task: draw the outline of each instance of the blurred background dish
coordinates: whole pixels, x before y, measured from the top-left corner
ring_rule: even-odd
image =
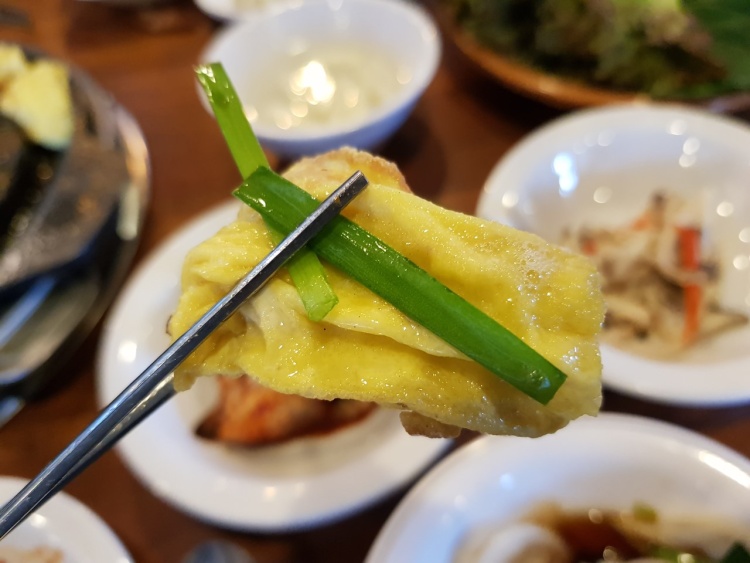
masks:
[[[181,0],[76,0],[79,2],[86,2],[94,4],[100,4],[110,6],[117,8],[148,9],[164,5],[173,4]]]
[[[299,0],[195,0],[196,6],[207,15],[219,21],[225,22],[236,21],[250,18],[262,11],[270,9],[275,9],[286,4],[294,4]]]
[[[236,88],[261,144],[281,157],[294,157],[317,153],[347,145],[362,149],[372,149],[382,143],[401,126],[432,79],[439,63],[441,46],[438,32],[430,16],[418,5],[398,0],[346,0],[334,3],[323,0],[308,0],[298,3],[275,6],[223,29],[200,56],[203,63],[222,62]]]
[[[630,225],[633,244],[599,264],[609,284],[623,269],[632,274],[631,288],[645,296],[646,289],[637,276],[643,267],[666,272],[667,286],[678,286],[675,280],[685,273],[678,260],[676,239],[670,239],[683,222],[699,229],[698,246],[703,255],[693,281],[713,284],[703,289],[706,306],[710,297],[724,310],[737,314],[741,322],[735,327],[680,348],[674,354],[649,353],[642,345],[655,325],[686,322],[669,316],[693,290],[674,296],[678,303],[672,304],[670,294],[662,298],[665,311],[662,319],[648,316],[643,334],[636,334],[630,342],[608,338],[602,347],[604,385],[617,391],[672,404],[714,406],[750,402],[750,380],[745,376],[750,368],[750,328],[746,322],[750,307],[750,172],[750,128],[739,122],[683,107],[635,104],[580,111],[556,120],[527,136],[500,160],[488,178],[477,207],[477,215],[539,234],[548,240],[562,243],[574,233],[616,231]],[[643,237],[650,231],[638,223],[652,206],[655,194],[664,194],[690,203],[677,217],[672,229],[665,228],[650,242]],[[634,261],[652,249],[661,263],[644,266]],[[621,298],[605,286],[611,314]],[[637,314],[649,315],[653,308],[639,303]],[[670,277],[670,268],[681,271]]]
[[[112,222],[117,222],[117,214],[126,198],[138,202],[143,199],[149,183],[148,157],[144,141],[134,121],[100,86],[79,69],[37,52],[26,51],[28,62],[18,63],[36,68],[48,63],[15,94],[21,100],[11,101],[9,92],[2,97],[3,113],[13,119],[17,113],[25,145],[22,156],[3,163],[12,165],[9,171],[4,168],[1,205],[3,231],[0,235],[0,296],[12,293],[41,275],[59,271],[90,259],[97,249],[97,243]],[[61,113],[46,108],[68,105],[72,129],[68,139],[51,139],[48,146],[36,137],[45,129],[56,130],[48,125]],[[59,79],[68,83],[69,93],[56,92],[54,80],[39,78],[52,64],[64,75]],[[12,132],[10,127],[3,127],[3,140],[7,141]],[[27,100],[27,107],[14,107]]]
[[[198,437],[196,430],[219,399],[216,379],[202,377],[193,389],[177,395],[124,438],[117,448],[130,468],[154,494],[193,516],[219,526],[240,530],[277,531],[316,527],[349,516],[409,484],[444,452],[452,441],[408,436],[401,426],[397,412],[379,409],[360,421],[331,433],[316,435],[258,448],[248,448]],[[116,396],[171,343],[166,331],[167,321],[178,300],[181,266],[188,251],[234,219],[240,203],[231,201],[200,216],[169,239],[142,263],[122,292],[106,322],[99,352],[97,379],[99,405],[104,406]]]
[[[4,77],[14,64],[27,70],[14,71],[2,97],[3,112],[20,120],[15,124],[6,118],[0,134],[3,145],[0,206],[0,425],[21,406],[24,401],[42,391],[58,373],[61,362],[70,355],[92,330],[113,298],[134,256],[141,234],[150,187],[150,160],[143,136],[135,120],[103,89],[80,69],[36,51],[5,43],[1,45]],[[31,77],[24,86],[15,76]],[[58,122],[71,120],[69,129]],[[15,88],[15,100],[9,93]]]
[[[438,1],[442,25],[446,33],[469,59],[504,85],[522,94],[559,108],[568,109],[646,99],[680,101],[708,106],[715,110],[732,112],[745,111],[750,107],[750,69],[743,62],[750,50],[750,43],[732,30],[742,28],[747,14],[743,6],[730,1],[708,3],[690,0],[679,2],[634,2],[630,0],[606,0],[596,3],[576,1],[562,3],[551,0],[502,0],[497,2],[454,0]]]
[[[665,423],[632,416],[606,413],[598,417],[577,420],[555,434],[532,440],[485,436],[448,456],[411,490],[392,514],[373,545],[366,561],[370,563],[401,561],[438,563],[463,561],[458,555],[481,535],[501,530],[542,505],[552,502],[569,511],[627,511],[640,502],[652,508],[663,522],[685,518],[709,523],[719,521],[748,540],[747,531],[750,527],[750,460],[713,441],[687,430]]]
[[[0,549],[0,560],[4,549],[22,550],[25,552],[41,548],[47,552],[61,557],[60,563],[134,563],[133,559],[117,537],[110,529],[94,512],[74,498],[65,493],[59,493],[3,540]],[[25,480],[13,477],[0,477],[0,503],[10,499],[26,484]]]

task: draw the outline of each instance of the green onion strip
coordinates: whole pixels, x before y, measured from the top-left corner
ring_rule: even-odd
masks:
[[[194,72],[208,99],[223,135],[243,179],[248,178],[257,168],[269,166],[264,153],[248,121],[238,96],[222,65],[218,63],[198,66]],[[327,280],[324,268],[315,254],[307,249],[297,253],[286,265],[287,269],[300,297],[309,318],[314,321],[321,321],[339,301]],[[268,224],[274,244],[281,242],[283,235]]]
[[[460,351],[538,402],[546,405],[566,379],[565,374],[508,330],[435,279],[411,261],[365,230],[343,217],[337,217],[308,245],[317,255],[335,266]],[[314,197],[265,167],[259,167],[235,192],[236,196],[263,216],[266,222],[282,233],[289,233],[320,205]]]

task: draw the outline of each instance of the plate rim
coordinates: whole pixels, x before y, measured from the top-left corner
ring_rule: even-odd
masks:
[[[61,491],[36,510],[34,514],[39,515],[48,520],[56,521],[60,519],[60,514],[53,514],[62,511],[69,512],[76,520],[76,530],[81,529],[81,539],[86,541],[71,542],[67,537],[58,538],[62,544],[71,543],[82,546],[90,545],[92,537],[101,538],[103,548],[111,552],[114,561],[118,563],[135,563],[134,559],[122,541],[110,526],[91,508],[80,500],[68,493]],[[0,478],[0,492],[8,492],[8,498],[10,498],[30,481],[19,476],[3,475]],[[44,545],[63,551],[63,561],[71,561],[64,545],[60,546],[54,545],[47,538]],[[39,532],[47,536],[46,532]],[[8,538],[12,537],[13,531]],[[19,527],[26,524],[22,523]]]

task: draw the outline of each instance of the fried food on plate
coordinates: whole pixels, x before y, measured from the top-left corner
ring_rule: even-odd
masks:
[[[374,403],[338,399],[331,401],[311,399],[297,395],[282,394],[261,385],[249,377],[233,378],[218,376],[219,390],[219,400],[213,409],[197,428],[196,433],[201,437],[222,442],[251,447],[277,444],[305,436],[328,434],[363,419],[377,407]]]
[[[381,298],[330,266],[326,274],[340,301],[321,322],[310,322],[286,273],[280,273],[194,352],[176,372],[175,386],[181,390],[189,388],[197,377],[221,374],[232,376],[250,375],[260,383],[279,392],[326,400],[341,398],[374,402],[413,413],[407,417],[412,431],[443,436],[453,426],[487,433],[537,436],[557,430],[576,417],[598,413],[601,399],[601,366],[597,340],[604,313],[598,275],[587,259],[525,232],[443,209],[411,194],[397,167],[381,159],[352,149],[342,149],[293,164],[284,176],[321,200],[356,170],[361,170],[371,184],[344,212],[345,216],[384,241],[519,337],[567,374],[567,380],[546,406],[527,396],[421,327]],[[243,208],[237,220],[190,252],[184,263],[181,298],[168,326],[172,337],[183,333],[274,247],[262,219],[250,208]]]

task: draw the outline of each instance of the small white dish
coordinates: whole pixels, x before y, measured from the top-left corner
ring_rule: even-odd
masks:
[[[274,9],[286,2],[292,2],[296,0],[195,0],[196,6],[207,15],[219,21],[224,22],[238,21],[252,17],[258,13],[268,9]]]
[[[372,149],[382,143],[401,126],[432,79],[438,67],[441,49],[440,36],[431,16],[416,4],[399,0],[305,0],[270,5],[242,21],[231,24],[218,33],[199,58],[204,63],[221,62],[237,90],[256,134],[263,145],[280,156],[293,157],[319,153],[346,145],[362,149]]]
[[[326,436],[296,440],[287,444],[252,450],[212,443],[195,436],[194,429],[211,408],[216,392],[214,380],[201,379],[192,390],[180,394],[155,411],[116,446],[130,469],[156,495],[189,514],[218,526],[242,530],[269,531],[309,528],[340,519],[367,506],[410,483],[445,451],[451,441],[412,437],[402,429],[396,411],[379,410],[360,423]],[[206,213],[183,228],[150,255],[127,282],[105,323],[98,358],[97,378],[99,405],[107,405],[171,343],[166,333],[167,320],[177,303],[182,265],[186,252],[235,219],[239,203],[231,201]]]
[[[58,493],[32,514],[2,541],[2,547],[26,550],[42,547],[58,550],[63,554],[62,563],[135,563],[120,541],[107,525],[92,511],[76,499],[65,493]],[[0,477],[0,505],[17,494],[28,481],[14,477]]]
[[[433,563],[452,563],[458,548],[482,530],[511,523],[542,503],[556,502],[564,509],[579,511],[594,508],[608,510],[630,510],[635,503],[647,503],[666,519],[682,517],[719,518],[747,528],[750,524],[750,460],[708,438],[670,424],[633,416],[605,413],[596,418],[579,419],[557,433],[536,439],[485,436],[454,452],[434,468],[407,494],[381,530],[366,559],[366,563],[384,563],[398,561]]]
[[[553,121],[524,138],[499,161],[487,179],[477,207],[477,215],[535,233],[551,241],[559,241],[564,227],[622,225],[643,211],[653,192],[664,188],[701,197],[716,210],[707,229],[719,243],[724,281],[723,301],[733,309],[750,314],[750,128],[740,122],[687,107],[663,105],[633,104],[578,111]],[[660,402],[691,406],[718,406],[750,402],[750,325],[697,345],[673,361],[645,359],[603,344],[603,384],[617,391]]]

